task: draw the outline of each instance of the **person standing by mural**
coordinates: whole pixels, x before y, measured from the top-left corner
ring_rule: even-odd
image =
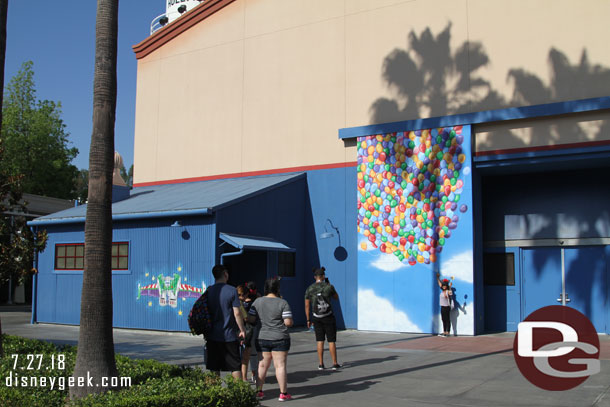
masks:
[[[233,377],[241,380],[240,342],[245,339],[245,327],[243,317],[240,310],[240,304],[236,288],[227,284],[229,276],[227,268],[222,265],[215,265],[212,271],[216,283],[208,288],[208,301],[209,311],[212,317],[212,331],[207,341],[207,369],[217,373],[221,371],[230,371]]]
[[[291,344],[288,330],[293,324],[292,312],[288,303],[280,295],[280,279],[272,278],[265,281],[265,296],[256,299],[251,306],[249,312],[249,320],[252,324],[259,319],[262,324],[256,346],[257,351],[263,356],[259,364],[257,382],[257,398],[261,399],[264,397],[263,388],[268,370],[273,359],[276,377],[279,385],[280,391],[279,401],[287,401],[292,399],[291,395],[287,391],[287,355]]]
[[[325,275],[325,268],[321,267],[314,270],[315,283],[309,286],[305,293],[305,310],[308,329],[313,323],[316,338],[319,363],[318,369],[323,371],[325,367],[323,360],[324,345],[325,337],[328,342],[333,365],[331,369],[336,370],[342,366],[337,362],[336,339],[337,330],[336,321],[331,305],[331,299],[337,300],[339,297],[334,287],[329,282]],[[310,308],[312,308],[313,319],[310,318]]]
[[[452,293],[451,289],[452,283],[447,279],[440,280],[440,273],[437,273],[437,280],[438,284],[441,289],[440,299],[439,301],[441,309],[441,317],[443,325],[443,333],[438,335],[439,336],[448,337],[450,333],[450,315],[452,307]]]

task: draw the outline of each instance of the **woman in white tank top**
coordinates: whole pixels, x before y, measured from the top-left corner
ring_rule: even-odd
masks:
[[[440,280],[440,273],[437,273],[437,281],[441,290],[439,302],[441,309],[441,317],[443,325],[443,333],[438,335],[445,337],[449,336],[450,332],[450,325],[451,299],[452,292],[451,290],[452,282],[447,279]]]

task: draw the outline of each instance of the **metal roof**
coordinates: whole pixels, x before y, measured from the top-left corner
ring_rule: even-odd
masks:
[[[295,249],[289,247],[273,239],[264,237],[257,237],[223,233],[219,233],[219,238],[229,244],[238,249],[261,250],[291,251],[295,251]]]
[[[260,176],[160,185],[134,188],[131,192],[130,197],[112,204],[112,220],[124,220],[178,216],[208,215],[221,208],[276,188],[304,177],[305,173],[292,173],[290,174]],[[52,214],[40,217],[27,223],[31,226],[37,226],[50,224],[73,223],[85,222],[86,204]]]

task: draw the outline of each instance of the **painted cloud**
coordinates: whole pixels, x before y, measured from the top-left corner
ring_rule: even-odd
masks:
[[[473,252],[469,250],[456,255],[448,259],[441,259],[441,272],[443,276],[448,277],[452,276],[457,279],[470,283],[473,283]]]
[[[391,303],[387,299],[377,296],[372,289],[360,289],[358,292],[358,330],[406,332],[423,332],[420,328],[409,319],[408,315],[401,311],[395,309]]]
[[[383,271],[388,272],[392,272],[408,267],[395,256],[391,255],[381,255],[376,257],[375,261],[371,262],[371,266]]]

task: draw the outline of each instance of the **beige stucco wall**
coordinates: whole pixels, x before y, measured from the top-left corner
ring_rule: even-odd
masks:
[[[520,120],[474,125],[474,137],[475,151],[479,153],[525,148],[555,146],[564,144],[583,144],[583,146],[610,141],[610,111],[604,111],[573,114],[556,117],[549,117],[532,120]]]
[[[138,61],[135,149],[135,184],[141,183],[356,161],[355,149],[338,139],[338,129],[375,123],[610,95],[610,57],[605,42],[610,36],[610,0],[512,0],[508,1],[474,0],[238,0]],[[510,145],[510,140],[480,133],[479,146]],[[516,147],[528,142],[524,135]]]

